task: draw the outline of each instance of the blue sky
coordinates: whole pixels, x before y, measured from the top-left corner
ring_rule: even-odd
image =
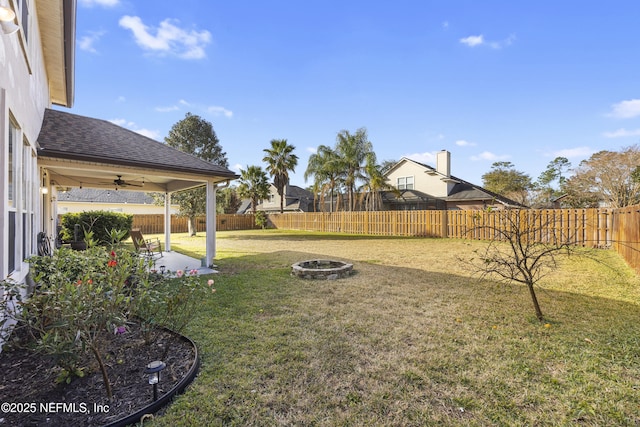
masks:
[[[507,1],[477,0],[315,1],[272,0],[252,1],[182,0],[79,0],[77,13],[76,96],[72,113],[105,119],[163,142],[173,124],[190,112],[211,121],[233,171],[259,164],[271,139],[287,139],[300,159],[291,184],[306,186],[303,176],[309,155],[321,144],[333,146],[337,132],[365,127],[379,160],[398,160],[404,156],[435,166],[435,152],[449,149],[453,175],[478,184],[495,161],[508,161],[535,180],[555,156],[566,156],[574,167],[598,150],[617,150],[640,142],[640,24],[640,2],[632,0],[606,2],[567,0]]]

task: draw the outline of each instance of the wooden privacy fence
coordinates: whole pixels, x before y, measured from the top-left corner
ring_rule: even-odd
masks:
[[[505,226],[508,219],[505,215],[517,215],[517,225],[530,229],[529,238],[547,242],[558,239],[579,245],[595,247],[609,247],[612,242],[612,211],[607,209],[548,209],[550,210],[488,211],[471,210],[445,211],[432,210],[414,211],[341,212],[325,213],[303,213],[269,214],[270,224],[279,229],[285,229],[356,234],[395,236],[412,236],[492,240],[500,237],[500,230]]]
[[[442,237],[443,218],[442,211],[426,210],[424,211],[370,211],[322,213],[303,213],[269,214],[269,224],[279,229],[284,229],[329,232],[338,232],[350,234],[362,234],[375,235],[400,236]]]
[[[640,205],[633,206],[617,209],[613,213],[613,235],[612,239],[613,247],[619,254],[621,254],[628,264],[636,270],[640,274]]]
[[[254,214],[216,214],[216,229],[220,231],[253,229],[258,228],[255,224]],[[141,215],[134,215],[133,222],[133,228],[140,228],[143,234],[157,234],[164,233],[164,214],[143,214]],[[175,215],[171,215],[171,233],[183,233],[188,231],[188,218]],[[196,218],[196,232],[206,232],[206,218],[202,216]]]
[[[420,211],[395,211],[311,213],[268,214],[269,225],[281,229],[391,236],[435,237],[488,240],[499,238],[500,228],[506,224],[505,211],[458,210],[454,211],[424,210]],[[558,239],[582,246],[601,248],[612,248],[622,255],[629,264],[640,273],[640,205],[618,209],[554,209],[513,211],[509,214],[519,215],[517,225],[529,228],[527,236],[537,241],[548,242]],[[216,216],[216,227],[218,231],[257,229],[253,214],[240,215],[221,214]],[[164,215],[135,215],[133,227],[141,229],[144,234],[164,233]],[[171,215],[171,233],[188,232],[187,219]],[[205,232],[205,217],[196,219],[197,232]]]

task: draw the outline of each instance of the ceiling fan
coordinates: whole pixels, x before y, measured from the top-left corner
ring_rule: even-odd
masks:
[[[144,180],[140,183],[133,183],[123,180],[121,175],[117,175],[117,178],[113,180],[113,182],[116,186],[117,187],[124,187],[128,186],[139,187],[143,187],[144,185]]]

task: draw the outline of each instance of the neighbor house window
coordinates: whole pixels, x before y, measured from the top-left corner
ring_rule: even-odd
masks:
[[[406,177],[398,177],[397,180],[397,188],[400,190],[413,190],[414,188],[414,177],[412,176],[408,176]]]

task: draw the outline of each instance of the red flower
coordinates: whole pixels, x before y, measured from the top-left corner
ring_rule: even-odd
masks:
[[[115,267],[117,265],[117,261],[113,259],[108,261],[108,267]]]

